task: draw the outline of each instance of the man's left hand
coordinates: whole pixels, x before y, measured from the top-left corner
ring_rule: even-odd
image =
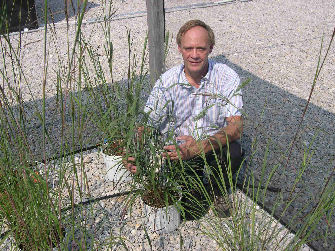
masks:
[[[197,142],[192,136],[180,136],[175,139],[177,140],[181,140],[185,142],[181,144],[176,147],[175,145],[169,145],[164,147],[164,148],[167,152],[163,153],[163,157],[167,158],[168,157],[168,155],[171,160],[177,160],[180,158],[183,160],[187,160],[191,159],[196,156],[202,151],[201,147],[202,145],[201,141]]]

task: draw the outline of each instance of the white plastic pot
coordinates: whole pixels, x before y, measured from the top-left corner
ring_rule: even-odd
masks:
[[[106,154],[102,152],[105,164],[106,172],[106,177],[108,180],[116,183],[127,182],[131,181],[131,174],[123,165],[121,156],[114,156],[106,155]]]
[[[146,226],[150,231],[158,233],[167,233],[171,232],[175,230],[179,227],[180,223],[180,214],[175,205],[171,205],[167,207],[159,208],[152,207],[145,204],[144,211],[145,209],[146,221]]]

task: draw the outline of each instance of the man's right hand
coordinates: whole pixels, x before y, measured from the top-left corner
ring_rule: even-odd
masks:
[[[123,163],[127,170],[134,174],[136,173],[137,169],[138,168],[134,165],[135,161],[135,158],[133,157],[128,157],[128,159],[123,160]]]
[[[135,158],[133,157],[128,157],[128,158],[123,160],[123,164],[126,168],[129,171],[134,174],[136,173],[137,169],[138,168],[134,165],[135,161]],[[144,126],[141,126],[137,128],[137,138],[140,142],[144,131]],[[125,151],[124,154],[125,156]]]

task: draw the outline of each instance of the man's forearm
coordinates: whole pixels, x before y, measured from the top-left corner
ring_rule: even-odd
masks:
[[[173,160],[179,159],[188,160],[200,155],[205,154],[213,150],[218,150],[228,142],[232,142],[240,138],[242,131],[243,125],[241,116],[235,116],[227,118],[227,126],[223,128],[216,134],[206,139],[201,141],[197,141],[191,136],[187,136],[185,135],[177,137],[177,139],[184,140],[186,143],[180,144],[177,149],[175,145],[166,146],[163,148],[169,152],[163,154],[164,158],[168,156]]]
[[[224,146],[229,142],[229,143],[234,141],[240,139],[242,133],[243,127],[243,120],[241,116],[233,116],[235,117],[230,117],[227,119],[228,125],[220,130],[220,131],[212,136],[209,137],[205,140],[203,140],[203,150],[206,154],[207,153],[213,150],[217,150]]]

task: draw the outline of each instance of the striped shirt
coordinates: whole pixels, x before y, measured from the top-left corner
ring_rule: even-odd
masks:
[[[214,134],[227,125],[226,118],[232,116],[236,116],[241,115],[241,110],[243,106],[241,89],[239,87],[240,83],[240,79],[236,72],[224,64],[209,60],[209,67],[206,76],[201,79],[200,87],[196,88],[189,84],[184,72],[184,65],[182,64],[171,69],[164,73],[156,83],[147,101],[144,111],[149,114],[149,123],[158,129],[164,134],[172,132],[174,137],[185,135],[189,135],[196,139],[203,139]]]

